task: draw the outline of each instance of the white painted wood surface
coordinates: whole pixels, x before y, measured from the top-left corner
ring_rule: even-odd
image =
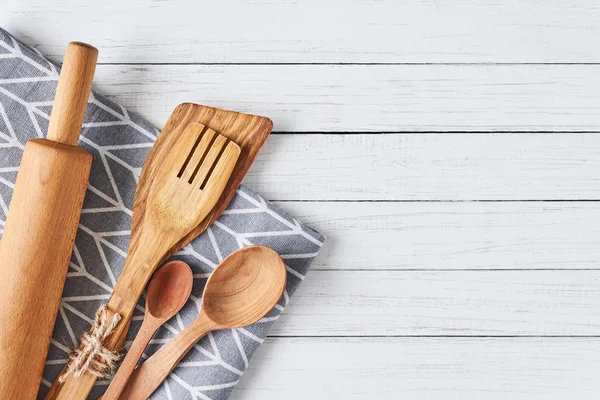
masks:
[[[272,200],[369,200],[374,201],[427,200],[463,201],[482,200],[575,200],[600,198],[600,133],[573,134],[569,133],[534,134],[512,133],[486,134],[406,134],[362,135],[344,134],[272,135],[246,178],[246,183]]]
[[[289,400],[322,399],[333,400],[394,399],[457,400],[532,400],[596,399],[598,394],[597,372],[600,368],[600,340],[595,338],[395,338],[287,338],[267,339],[231,396],[232,400],[260,399],[265,400]]]
[[[406,2],[386,0],[300,0],[291,2],[280,0],[161,1],[139,0],[134,2],[118,0],[89,1],[69,0],[3,0],[0,24],[25,37],[44,52],[54,56],[62,54],[64,44],[76,36],[102,47],[102,62],[129,63],[293,63],[304,62],[349,63],[422,63],[489,62],[496,63],[599,62],[600,56],[596,50],[600,45],[597,2],[593,0],[549,1],[526,0],[522,1],[466,0],[448,2],[420,0]]]
[[[433,272],[411,271],[311,271],[277,324],[271,332],[278,336],[434,336],[455,335],[516,336],[595,335],[600,329],[600,270],[587,271],[441,271]]]
[[[316,226],[329,239],[313,265],[313,269],[337,271],[460,270],[538,270],[600,269],[600,205],[596,202],[397,202],[383,203],[361,202],[304,202],[293,201],[274,203],[311,226]]]
[[[99,90],[133,111],[140,113],[161,127],[177,103],[192,101],[267,115],[274,120],[275,130],[281,132],[337,132],[522,131],[599,131],[600,125],[600,65],[435,65],[127,65],[106,65],[98,67],[95,81]]]
[[[175,105],[186,100],[266,115],[275,120],[275,130],[244,182],[329,237],[324,250],[231,397],[236,400],[303,399],[597,399],[600,394],[600,207],[600,9],[595,1],[416,1],[370,0],[154,1],[4,0],[0,6],[0,26],[59,60],[69,40],[86,40],[101,48],[95,88],[161,127]]]

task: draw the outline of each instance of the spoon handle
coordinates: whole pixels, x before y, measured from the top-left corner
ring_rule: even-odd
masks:
[[[123,391],[128,380],[135,368],[144,351],[156,330],[161,324],[154,319],[150,318],[144,318],[143,322],[128,352],[107,390],[101,399],[106,400],[117,400]]]
[[[170,340],[131,374],[121,395],[121,399],[134,400],[146,400],[160,385],[179,362],[199,340],[209,332],[214,329],[209,319],[202,318],[202,315],[191,324]]]

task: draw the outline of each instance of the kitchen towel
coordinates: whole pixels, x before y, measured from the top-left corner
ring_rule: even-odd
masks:
[[[134,193],[143,162],[159,132],[140,116],[130,113],[121,106],[94,92],[90,96],[79,145],[93,155],[92,170],[69,270],[38,397],[42,398],[67,361],[70,350],[78,344],[81,334],[89,329],[97,309],[107,301],[123,266],[129,240]],[[158,331],[146,352],[147,357],[192,321],[198,314],[203,287],[212,270],[225,257],[237,249],[251,244],[268,246],[277,251],[286,263],[288,280],[284,296],[274,310],[259,322],[249,327],[212,333],[199,342],[151,398],[156,399],[202,399],[223,400],[227,398],[245,370],[253,354],[261,344],[307,272],[312,261],[322,246],[324,238],[317,232],[305,226],[247,188],[241,186],[225,212],[209,229],[173,257],[188,262],[195,273],[193,295],[181,312]],[[3,228],[25,141],[35,137],[45,137],[60,69],[36,50],[22,43],[0,28],[0,233]],[[137,307],[126,344],[130,344],[141,323],[144,301],[143,296]],[[95,399],[106,389],[107,381],[98,381],[89,398]]]

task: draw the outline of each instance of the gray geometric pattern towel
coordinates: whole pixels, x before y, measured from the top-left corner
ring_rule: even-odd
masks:
[[[44,395],[67,361],[67,355],[90,325],[99,306],[106,303],[122,268],[128,246],[134,193],[143,162],[159,132],[140,117],[93,92],[89,100],[80,145],[93,155],[92,171],[66,283],[40,390],[40,398]],[[204,283],[214,267],[226,256],[239,248],[252,244],[266,245],[277,251],[285,261],[289,273],[285,294],[278,305],[261,321],[247,328],[212,333],[199,342],[154,395],[151,399],[203,399],[222,400],[227,398],[245,370],[253,354],[261,344],[307,272],[324,239],[320,234],[300,223],[245,187],[240,188],[225,213],[202,235],[188,245],[173,257],[188,262],[195,273],[193,295],[181,312],[160,329],[147,350],[145,357],[150,355],[193,320],[198,314]],[[60,68],[35,50],[21,43],[0,28],[0,233],[3,227],[25,142],[33,137],[45,137]],[[126,344],[130,344],[141,323],[144,301],[143,296],[138,305]],[[105,390],[107,382],[99,381],[89,397],[95,399]]]

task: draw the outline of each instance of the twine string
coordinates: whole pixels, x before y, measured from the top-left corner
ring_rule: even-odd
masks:
[[[80,345],[71,352],[66,370],[59,378],[59,383],[64,383],[69,376],[78,377],[87,372],[99,378],[109,377],[114,371],[116,364],[120,357],[119,352],[110,350],[104,346],[105,339],[111,334],[118,323],[121,319],[121,314],[115,313],[109,321],[106,305],[102,305],[97,311],[92,329],[82,335]]]

